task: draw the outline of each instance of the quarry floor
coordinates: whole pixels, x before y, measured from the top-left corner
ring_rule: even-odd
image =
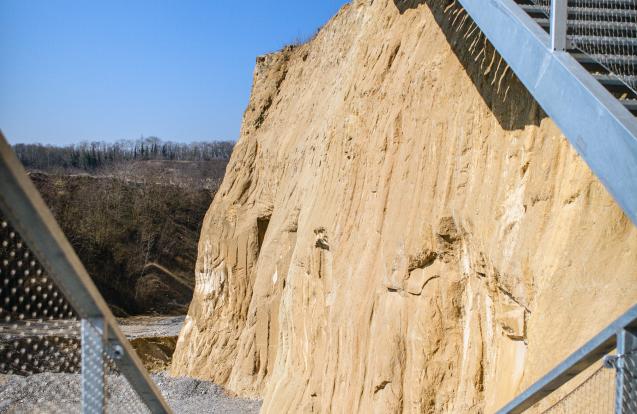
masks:
[[[59,374],[45,373],[26,377],[14,375],[0,375],[0,413],[80,413],[80,383],[81,379],[79,374]],[[187,378],[173,378],[164,373],[156,373],[151,375],[175,413],[191,414],[214,413],[247,414],[258,413],[261,405],[261,401],[229,397],[222,388],[210,382]],[[140,403],[135,397],[125,379],[118,375],[108,375],[107,380],[107,396],[106,403],[108,412],[141,412]]]
[[[136,316],[125,318],[118,318],[118,322],[124,334],[130,339],[134,339],[144,337],[177,337],[185,320],[185,316]]]

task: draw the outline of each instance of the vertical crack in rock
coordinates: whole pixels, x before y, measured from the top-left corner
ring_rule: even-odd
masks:
[[[257,247],[258,252],[260,252],[262,247],[269,224],[270,220],[270,217],[257,217],[257,238],[258,242]]]

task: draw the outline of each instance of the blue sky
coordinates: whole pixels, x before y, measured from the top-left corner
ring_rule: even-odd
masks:
[[[198,140],[237,139],[243,113],[248,101],[256,55],[278,50],[287,43],[310,36],[345,4],[345,0],[296,1],[216,0],[0,0],[0,128],[11,142],[40,142],[54,144],[67,144],[81,141],[130,139],[153,135],[165,139],[185,142]]]

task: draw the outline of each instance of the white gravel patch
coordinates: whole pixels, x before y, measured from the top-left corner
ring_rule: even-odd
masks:
[[[44,373],[26,377],[13,375],[0,375],[0,413],[80,413],[80,374],[62,374]],[[172,378],[164,372],[152,375],[160,390],[175,413],[192,414],[217,413],[230,414],[255,414],[259,412],[262,401],[240,398],[234,398],[227,395],[222,388],[210,382],[189,378]],[[107,413],[126,413],[139,412],[140,403],[125,379],[118,375],[107,375]]]

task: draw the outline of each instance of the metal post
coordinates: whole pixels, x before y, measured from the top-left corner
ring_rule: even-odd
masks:
[[[550,26],[551,48],[555,51],[563,51],[567,49],[567,31],[568,9],[568,0],[551,0],[550,21]]]
[[[637,412],[637,368],[636,364],[637,358],[637,329],[625,328],[620,331],[617,335],[617,356],[616,387],[615,410],[616,414],[628,414]]]
[[[81,352],[82,356],[81,365],[82,400],[81,404],[82,408],[82,414],[104,414],[105,392],[105,387],[104,364],[103,356],[104,352],[104,321],[100,318],[81,319]]]

